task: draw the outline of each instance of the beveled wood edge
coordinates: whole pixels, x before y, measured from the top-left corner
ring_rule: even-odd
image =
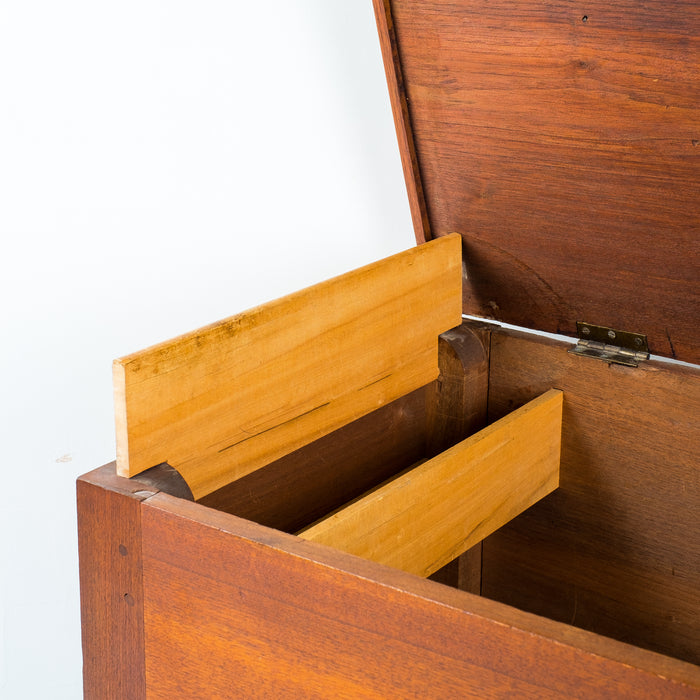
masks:
[[[418,244],[429,241],[432,237],[426,201],[424,194],[413,136],[409,110],[392,16],[390,0],[373,0],[375,15],[395,126],[416,240]]]
[[[268,547],[305,560],[311,563],[332,568],[361,579],[366,579],[383,586],[482,618],[496,625],[502,625],[537,638],[555,647],[561,645],[575,649],[587,655],[594,664],[597,659],[620,664],[639,673],[650,675],[688,689],[700,691],[700,667],[561,623],[546,619],[491,600],[346,553],[241,519],[236,516],[182,500],[161,492],[143,500],[142,507],[153,507],[246,540],[257,546]]]

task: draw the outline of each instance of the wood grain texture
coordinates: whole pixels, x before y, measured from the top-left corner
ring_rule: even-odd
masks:
[[[373,0],[374,8],[388,88],[390,94],[394,121],[397,135],[415,235],[418,243],[423,243],[431,239],[430,226],[411,126],[410,118],[393,23],[390,0]]]
[[[116,477],[112,464],[80,477],[77,483],[77,496],[83,661],[83,690],[86,700],[102,700],[106,698],[145,698],[145,664],[140,515],[139,503],[146,495],[138,492],[144,487],[140,484]]]
[[[424,456],[426,440],[426,388],[421,388],[266,466],[247,475],[200,499],[199,503],[261,524],[288,532],[294,532],[306,526],[401,471]]]
[[[439,337],[439,377],[428,389],[427,418],[428,423],[426,456],[432,457],[444,450],[485,427],[487,422],[488,378],[490,334],[479,324],[463,323],[460,327],[448,331]],[[455,560],[431,575],[431,579],[480,595],[481,581],[481,543],[478,543]]]
[[[298,533],[304,539],[334,547],[361,557],[421,576],[429,576],[555,489],[558,485],[561,436],[562,393],[550,390],[507,416],[431,459],[408,471]]]
[[[261,524],[288,532],[296,532],[383,482],[426,456],[434,456],[485,426],[487,415],[488,359],[488,338],[481,326],[464,324],[441,335],[438,346],[439,377],[436,381],[369,414],[271,464],[239,479],[200,499],[199,503]],[[479,594],[480,589],[480,544],[442,571],[430,578]]]
[[[391,0],[389,12],[395,38],[393,53],[401,65],[387,70],[402,75],[402,95],[390,91],[398,115],[406,102],[414,149],[408,152],[403,133],[398,134],[405,161],[417,160],[406,176],[421,181],[433,237],[458,230],[464,237],[466,267],[464,312],[543,330],[575,335],[576,320],[647,334],[652,353],[700,363],[700,276],[700,196],[700,2],[682,0],[670,6],[663,0],[573,3],[560,0],[544,3],[461,0]]]
[[[159,494],[142,504],[144,585],[146,589],[145,633],[148,652],[146,674],[149,698],[304,697],[370,698],[519,697],[617,698],[698,697],[700,680],[694,667],[514,610],[490,601],[286,535],[198,505]]]
[[[487,422],[488,372],[489,367],[488,350],[489,338],[487,332],[476,326],[462,325],[444,333],[439,337],[439,377],[428,389],[427,410],[427,456],[432,457],[485,427]]]
[[[461,264],[461,239],[450,235],[239,315],[114,362],[114,373],[118,473],[131,476],[165,461],[183,475],[196,499],[425,384],[437,377],[437,335],[460,324]]]
[[[505,331],[492,334],[489,410],[492,419],[500,417],[549,386],[560,388],[566,397],[564,405],[560,489],[483,542],[483,594],[524,609],[700,665],[700,467],[697,460],[700,437],[700,370],[658,362],[643,363],[637,370],[567,354],[567,344]]]

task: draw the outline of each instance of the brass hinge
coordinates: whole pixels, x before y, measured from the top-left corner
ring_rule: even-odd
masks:
[[[622,331],[577,321],[577,329],[579,340],[575,346],[568,351],[572,353],[612,363],[633,367],[637,367],[640,362],[649,358],[649,351],[646,335]]]

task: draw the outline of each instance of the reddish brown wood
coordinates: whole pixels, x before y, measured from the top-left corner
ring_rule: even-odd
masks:
[[[478,324],[464,324],[441,335],[439,341],[439,358],[440,374],[438,380],[428,387],[428,409],[427,456],[432,457],[483,428],[487,422],[489,333]],[[480,594],[481,542],[429,578],[473,593]]]
[[[566,344],[517,333],[497,332],[492,335],[489,407],[492,421],[552,386],[565,392],[559,489],[483,542],[483,594],[521,608],[698,664],[700,660],[700,533],[698,521],[700,494],[698,450],[700,443],[700,370],[652,361],[634,369],[568,354]]]
[[[700,679],[697,668],[549,621],[293,537],[193,503],[158,494],[142,504],[143,557],[148,693],[150,698],[309,697],[590,697],[699,697]]]
[[[140,503],[147,494],[141,491],[144,485],[117,477],[113,463],[80,478],[77,483],[77,496],[82,627],[84,697],[88,699],[125,698],[137,700],[145,697],[145,655],[144,651]]]
[[[202,504],[289,532],[294,532],[306,526],[399,472],[424,456],[426,437],[425,404],[426,388],[418,390],[271,464],[199,500]]]
[[[563,0],[529,4],[512,0],[437,2],[433,0],[395,0],[374,5],[394,33],[382,32],[390,84],[397,81],[403,89],[390,91],[399,128],[399,139],[410,189],[423,185],[432,237],[456,231],[463,235],[466,264],[465,312],[533,328],[574,334],[576,320],[647,334],[652,352],[700,363],[699,284],[700,228],[700,2],[681,0],[671,8],[663,0],[573,3]]]
[[[430,226],[414,143],[411,124],[392,17],[390,0],[373,0],[381,48],[393,111],[394,122],[399,144],[403,170],[416,239],[420,243],[431,239]]]
[[[488,372],[489,365],[488,350],[488,333],[477,326],[471,327],[465,324],[441,335],[439,339],[439,360],[440,374],[438,380],[429,387],[427,456],[432,457],[486,426],[487,420]]]

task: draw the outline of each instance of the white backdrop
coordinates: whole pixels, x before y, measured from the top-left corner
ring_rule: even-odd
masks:
[[[411,226],[370,0],[270,0],[264,3],[131,0],[116,3],[1,0],[0,7],[0,261],[1,472],[0,509],[0,698],[81,698],[81,658],[74,483],[77,476],[114,458],[111,359],[413,245]]]

